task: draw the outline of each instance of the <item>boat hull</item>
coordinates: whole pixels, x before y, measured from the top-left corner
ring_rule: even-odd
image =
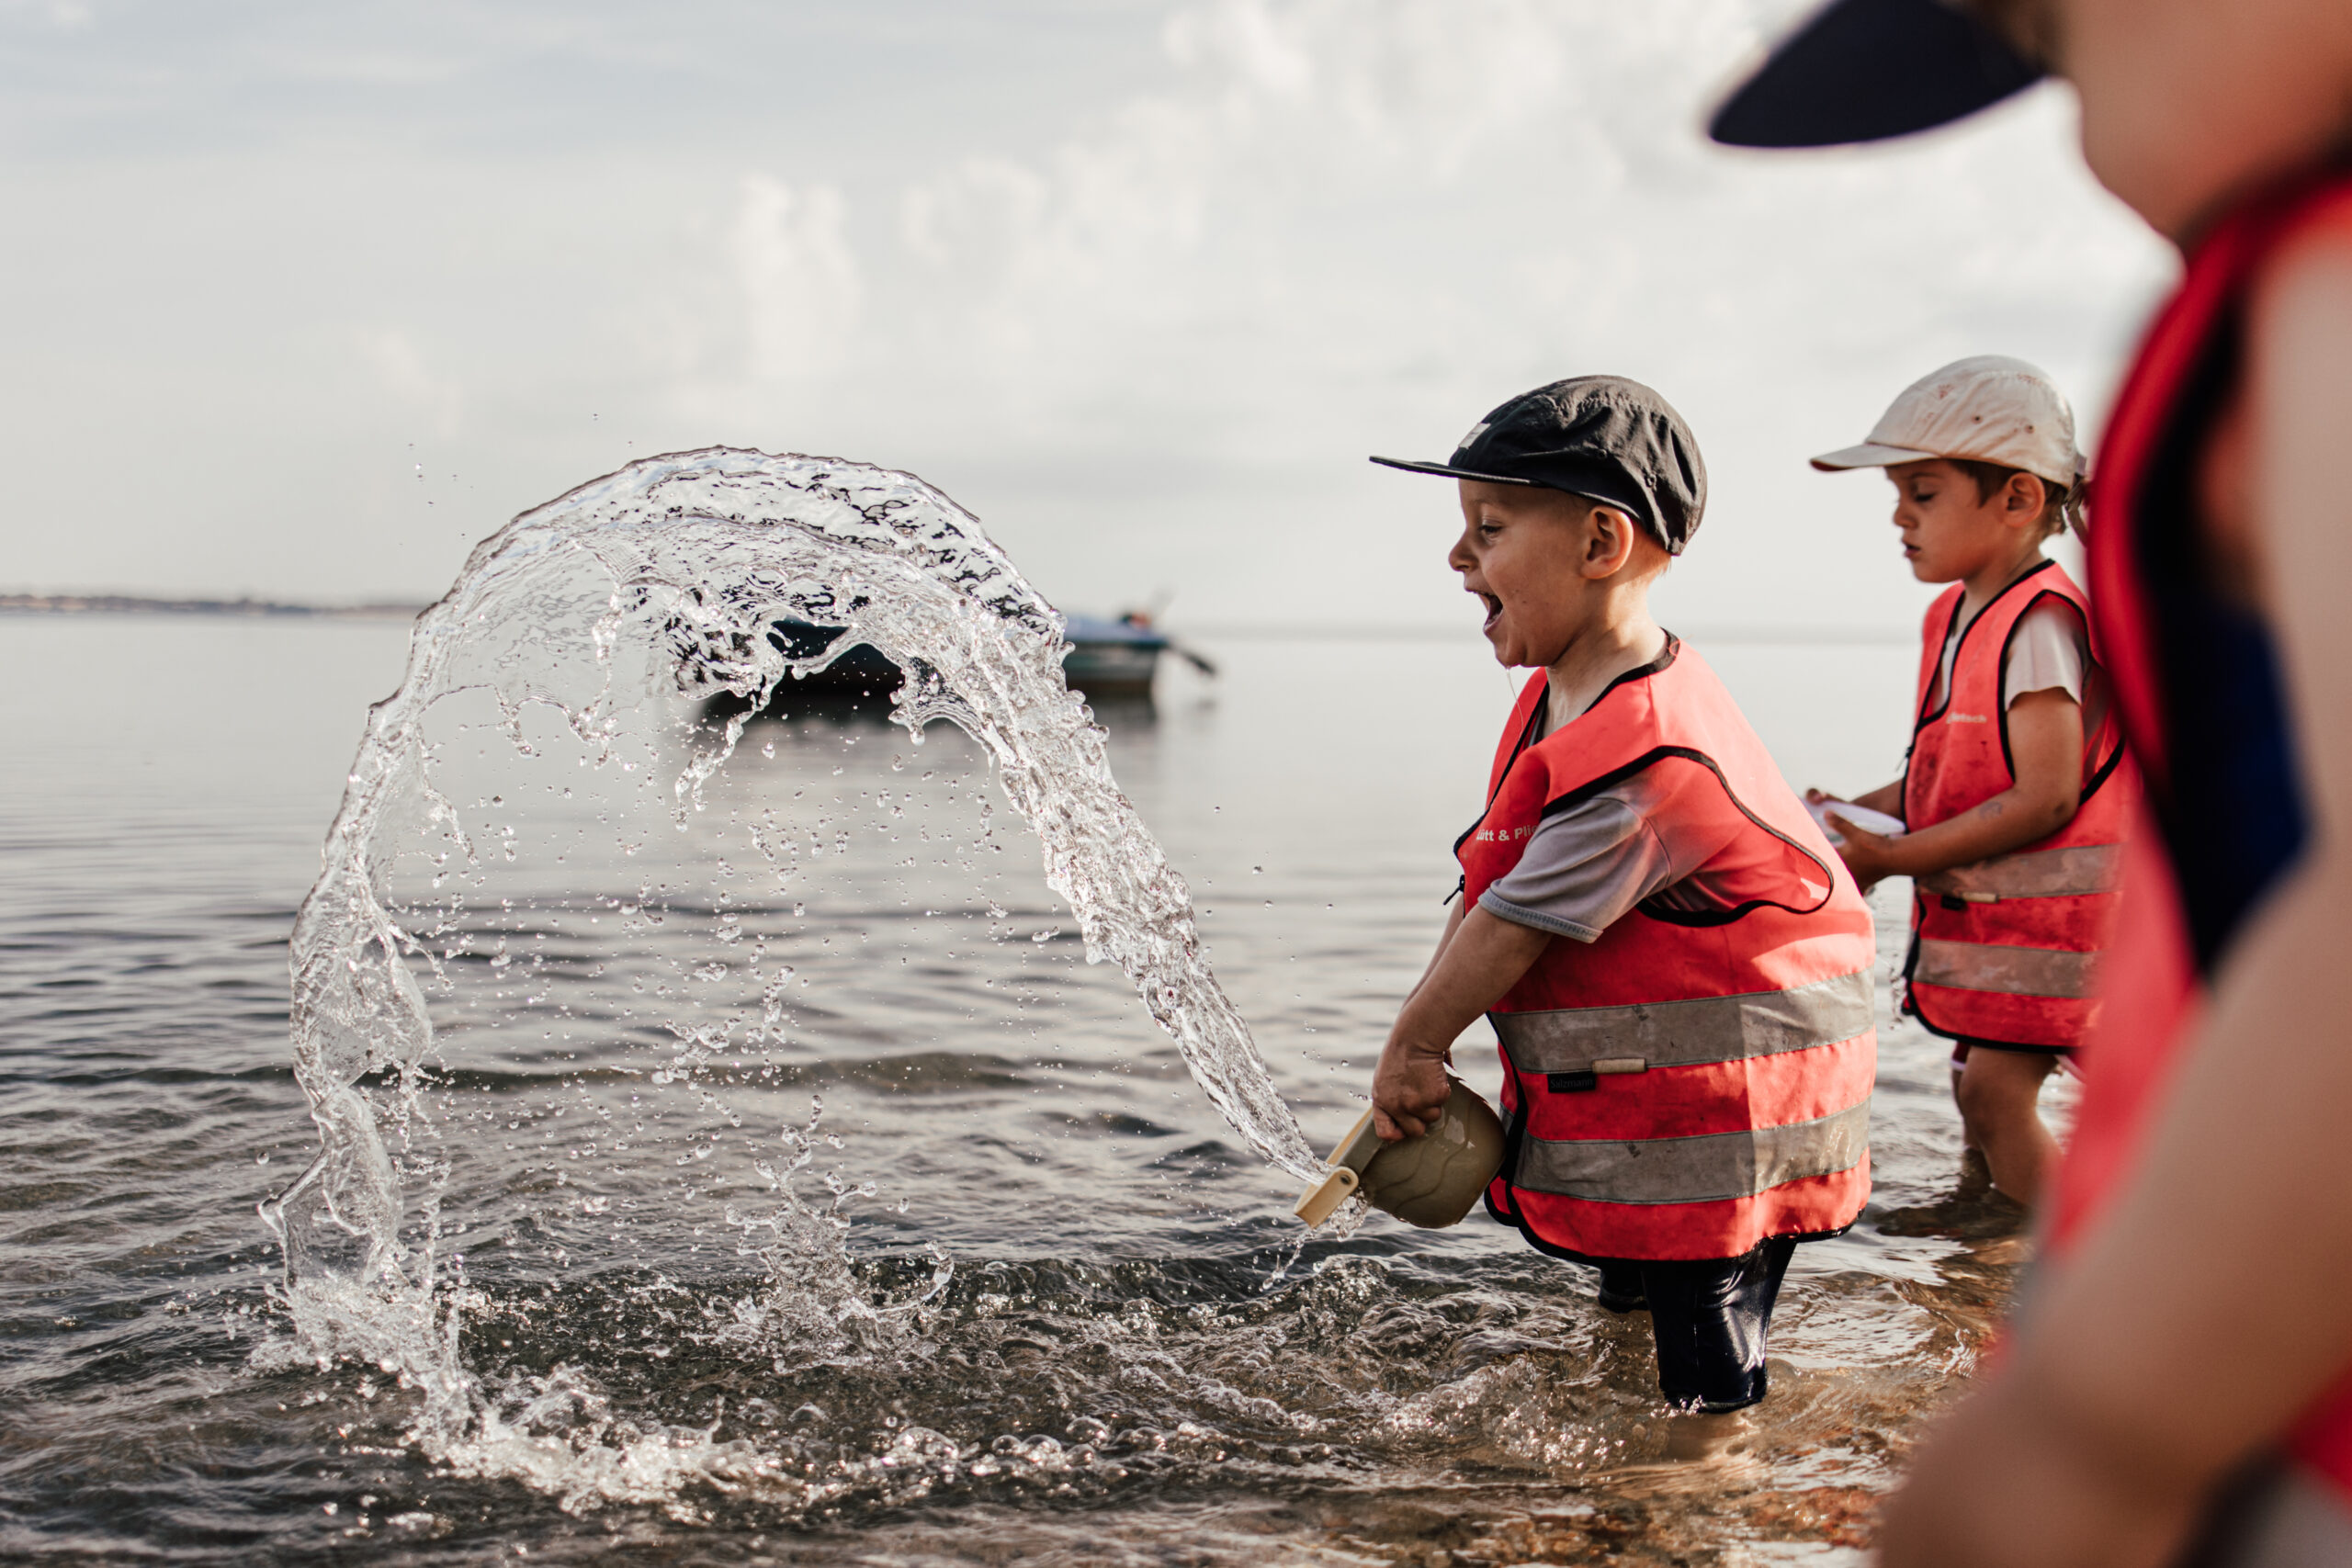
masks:
[[[1123,623],[1072,620],[1063,670],[1069,688],[1094,699],[1150,697],[1165,637]],[[888,696],[901,684],[901,674],[894,663],[871,645],[858,644],[844,649],[824,668],[798,679],[788,678],[776,689],[775,703],[787,702],[793,693],[856,696]],[[770,638],[790,658],[804,659],[821,653],[841,633],[838,628],[786,621],[773,628]]]

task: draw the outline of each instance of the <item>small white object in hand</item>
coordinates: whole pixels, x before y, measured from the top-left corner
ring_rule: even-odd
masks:
[[[1845,839],[1827,820],[1832,811],[1853,825],[1868,832],[1886,837],[1899,837],[1907,832],[1907,825],[1900,819],[1884,813],[1837,799],[1806,802],[1808,810],[1834,847],[1842,844]]]

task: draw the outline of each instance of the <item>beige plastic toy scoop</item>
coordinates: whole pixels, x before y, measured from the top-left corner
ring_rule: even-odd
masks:
[[[1372,1205],[1422,1228],[1440,1228],[1459,1223],[1477,1201],[1501,1166],[1506,1135],[1498,1118],[1481,1097],[1455,1078],[1436,1124],[1421,1136],[1385,1145],[1373,1129],[1373,1111],[1368,1107],[1329,1156],[1333,1169],[1302,1196],[1294,1212],[1311,1227],[1325,1222],[1349,1196],[1360,1190]]]

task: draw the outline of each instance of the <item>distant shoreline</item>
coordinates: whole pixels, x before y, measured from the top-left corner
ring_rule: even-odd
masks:
[[[383,603],[344,605],[316,605],[252,599],[165,599],[118,594],[50,594],[0,593],[0,613],[32,614],[153,614],[266,617],[413,618],[425,607],[419,604]]]

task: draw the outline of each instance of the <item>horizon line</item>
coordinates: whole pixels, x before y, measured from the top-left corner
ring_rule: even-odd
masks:
[[[423,602],[380,601],[335,604],[281,601],[242,595],[234,598],[198,596],[168,598],[115,592],[85,592],[59,593],[0,592],[0,614],[113,614],[213,615],[257,618],[413,618],[429,606]],[[1358,621],[1206,620],[1164,628],[1182,637],[1242,640],[1410,641],[1468,640],[1476,632],[1457,624],[1430,621],[1380,623]],[[1848,626],[1830,628],[1760,624],[1702,624],[1676,635],[1702,642],[1737,643],[1870,645],[1909,642],[1917,632],[1909,626]]]

